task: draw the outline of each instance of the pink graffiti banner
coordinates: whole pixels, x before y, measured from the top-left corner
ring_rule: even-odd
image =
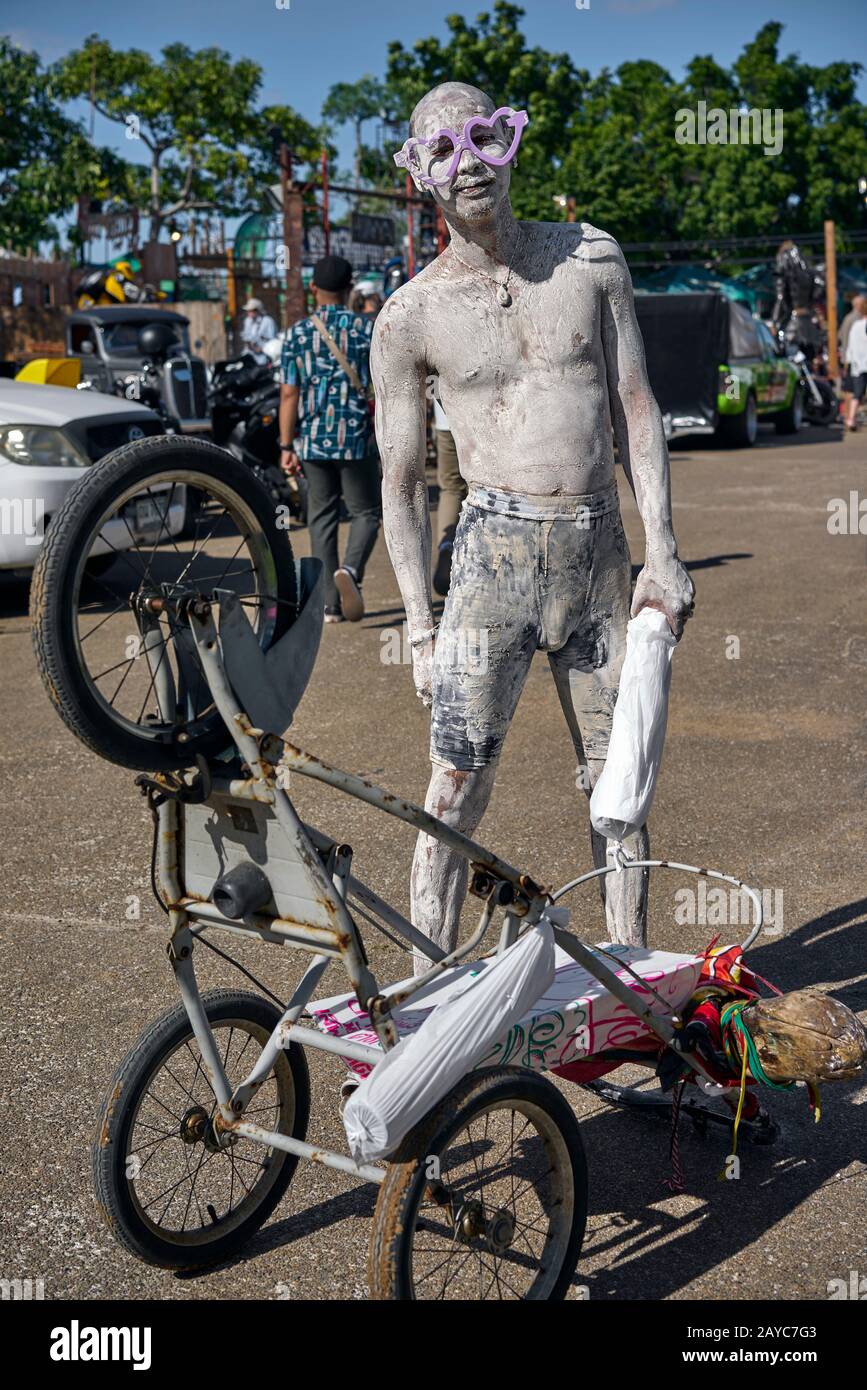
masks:
[[[626,1047],[652,1035],[645,1024],[588,972],[558,947],[553,984],[532,1010],[502,1038],[480,1064],[518,1065],[541,1071],[562,1067],[612,1049]],[[657,1015],[678,1010],[695,991],[704,958],[606,943],[603,963],[614,969],[612,956],[621,961],[617,976]],[[333,1035],[375,1047],[380,1045],[369,1019],[352,994],[345,994],[311,1003],[310,1010],[315,1025]],[[477,968],[473,963],[451,968],[393,1014],[400,1037],[416,1032],[435,1008],[466,986],[468,974]],[[366,1064],[343,1058],[348,1068],[361,1077],[371,1070]],[[628,965],[655,993],[644,987],[623,965]],[[399,989],[405,980],[391,988]]]

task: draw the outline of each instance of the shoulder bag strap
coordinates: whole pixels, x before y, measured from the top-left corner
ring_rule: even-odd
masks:
[[[354,389],[366,400],[368,396],[368,392],[355,368],[349,361],[325,326],[324,322],[317,314],[313,314],[310,319],[316,327],[335,360],[348,377]]]

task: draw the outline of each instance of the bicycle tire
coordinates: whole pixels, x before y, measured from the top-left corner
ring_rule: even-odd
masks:
[[[69,494],[48,527],[31,582],[30,615],[37,666],[52,705],[70,730],[93,751],[112,762],[140,771],[172,771],[193,765],[196,755],[217,756],[229,745],[229,736],[215,708],[192,735],[181,728],[158,736],[142,727],[131,727],[128,721],[113,720],[87,677],[76,636],[78,590],[82,581],[82,549],[112,503],[135,485],[147,489],[148,480],[177,472],[209,479],[256,521],[258,543],[265,545],[274,559],[276,595],[274,628],[264,646],[273,645],[288,629],[297,614],[297,577],[288,531],[278,526],[275,505],[249,470],[220,447],[200,440],[158,436],[129,443],[99,461]]]

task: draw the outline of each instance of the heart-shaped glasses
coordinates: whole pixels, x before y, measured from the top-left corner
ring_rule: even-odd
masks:
[[[529,119],[526,110],[516,111],[512,107],[504,106],[496,110],[490,117],[474,116],[467,120],[460,135],[448,128],[441,129],[425,140],[410,138],[394,156],[395,165],[417,172],[421,183],[428,186],[441,186],[451,181],[457,170],[463,150],[468,150],[490,166],[501,167],[513,159]],[[506,142],[495,128],[500,119],[505,127],[511,127],[511,142],[506,149]],[[420,146],[428,152],[428,174],[422,173],[417,151]],[[435,168],[437,176],[432,173]]]

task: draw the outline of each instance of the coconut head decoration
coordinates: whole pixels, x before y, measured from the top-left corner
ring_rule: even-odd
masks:
[[[776,1084],[799,1080],[814,1084],[858,1079],[867,1074],[867,1032],[857,1016],[843,1004],[817,990],[805,989],[780,996],[758,1000],[743,1009],[742,1019],[751,1036],[766,1076]]]

